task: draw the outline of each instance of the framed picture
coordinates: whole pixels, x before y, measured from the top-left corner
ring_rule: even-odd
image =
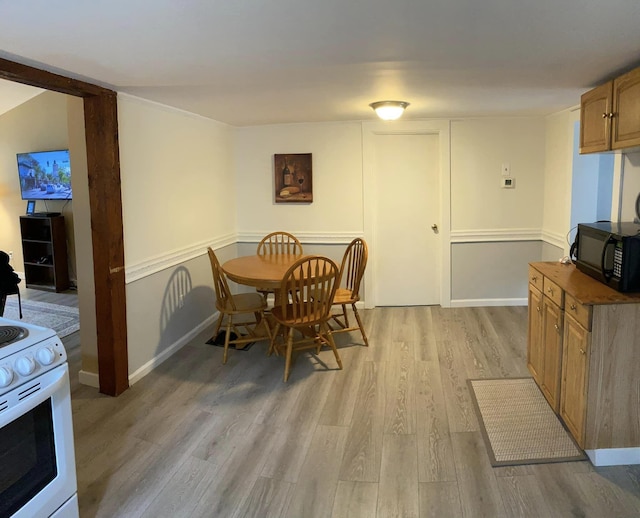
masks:
[[[275,196],[275,203],[313,203],[312,175],[312,153],[303,153],[301,154],[274,154]]]
[[[27,204],[26,213],[27,215],[31,215],[34,214],[35,210],[36,202],[35,200],[28,200]]]

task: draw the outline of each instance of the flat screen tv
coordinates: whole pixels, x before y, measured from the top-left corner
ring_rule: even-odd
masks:
[[[17,154],[17,159],[21,196],[23,200],[67,200],[72,199],[71,170],[68,150],[56,150],[52,151],[43,151]]]

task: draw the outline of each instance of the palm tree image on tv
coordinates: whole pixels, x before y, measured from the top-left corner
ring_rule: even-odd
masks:
[[[68,150],[33,153],[22,153],[17,155],[21,194],[22,199],[32,200],[45,199],[71,199],[72,195],[70,162]]]

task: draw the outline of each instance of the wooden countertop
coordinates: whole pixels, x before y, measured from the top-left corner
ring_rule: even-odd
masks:
[[[575,265],[571,264],[563,264],[559,262],[534,262],[529,265],[557,284],[564,290],[578,300],[581,304],[590,305],[621,304],[630,303],[640,303],[640,293],[628,294],[630,293],[621,293],[611,288],[576,269]]]

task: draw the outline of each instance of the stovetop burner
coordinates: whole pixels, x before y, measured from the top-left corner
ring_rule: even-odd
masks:
[[[0,348],[1,348],[19,339],[27,338],[28,334],[28,330],[22,327],[18,326],[0,326]]]

